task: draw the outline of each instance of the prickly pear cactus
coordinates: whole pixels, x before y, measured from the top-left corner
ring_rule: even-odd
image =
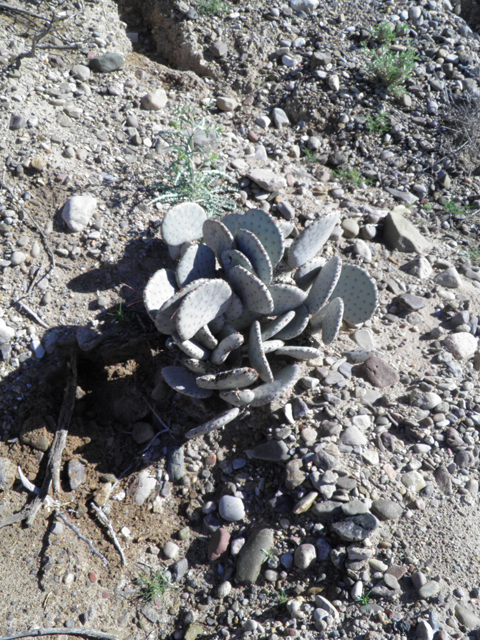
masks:
[[[318,347],[289,343],[310,331],[328,345],[338,336],[343,320],[356,325],[372,317],[377,304],[377,288],[367,272],[357,266],[346,264],[336,255],[327,261],[319,255],[338,221],[337,213],[323,216],[309,225],[291,242],[285,256],[286,241],[295,226],[291,223],[284,224],[262,210],[252,209],[245,214],[231,213],[220,221],[207,219],[201,207],[192,203],[184,203],[172,208],[165,216],[162,231],[171,256],[179,257],[176,270],[161,269],[152,276],[144,292],[145,306],[159,331],[170,336],[166,343],[180,351],[182,365],[166,366],[161,372],[166,383],[177,392],[193,398],[206,399],[216,392],[226,408],[218,417],[184,434],[188,438],[200,437],[222,427],[238,417],[244,408],[262,406],[288,397],[299,378],[309,369],[308,363],[322,355]]]

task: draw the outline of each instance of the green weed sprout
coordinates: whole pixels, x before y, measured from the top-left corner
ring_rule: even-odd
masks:
[[[139,591],[136,597],[139,600],[146,603],[154,602],[158,598],[162,598],[166,592],[172,585],[170,580],[163,569],[155,571],[150,571],[150,573],[143,573],[138,577],[134,579],[134,584],[139,587]]]

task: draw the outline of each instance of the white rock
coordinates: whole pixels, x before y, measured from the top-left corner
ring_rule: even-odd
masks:
[[[354,243],[353,250],[355,255],[363,259],[367,262],[371,262],[372,258],[372,254],[370,249],[368,245],[364,240],[360,239],[356,239]]]
[[[317,557],[315,546],[309,543],[305,543],[298,546],[294,554],[294,563],[296,567],[303,570],[308,568]]]
[[[362,459],[366,462],[373,465],[377,465],[379,462],[379,454],[377,450],[373,449],[368,449],[362,452]]]
[[[9,342],[15,335],[15,329],[12,328],[6,325],[5,321],[1,318],[0,319],[0,344],[3,344]]]
[[[289,119],[287,115],[282,109],[278,108],[273,108],[273,117],[275,124],[278,129],[282,129],[283,127],[291,125]]]
[[[134,497],[134,501],[138,506],[142,506],[156,486],[156,479],[150,476],[148,470],[140,471],[137,481],[138,481],[138,485],[133,497]]]
[[[433,640],[434,636],[434,632],[430,624],[423,620],[418,623],[416,630],[416,638],[419,640]]]
[[[65,222],[71,231],[76,232],[81,232],[89,223],[95,211],[97,204],[97,200],[92,196],[87,195],[85,196],[74,196],[66,202],[62,210],[62,217]]]
[[[353,600],[357,600],[362,596],[363,592],[363,584],[361,580],[358,580],[354,585],[351,590],[351,596]]]
[[[45,350],[42,345],[40,340],[37,336],[33,336],[32,339],[31,344],[31,348],[36,358],[41,359],[45,354]]]
[[[308,14],[316,10],[319,4],[319,0],[290,0],[290,6],[292,10],[296,12],[299,11],[303,11]]]
[[[166,106],[167,102],[167,96],[164,90],[159,88],[149,93],[148,93],[141,98],[141,105],[143,109],[148,110],[157,111],[161,109]]]
[[[254,182],[261,188],[269,192],[280,190],[286,187],[286,179],[278,173],[268,169],[260,169],[254,168],[249,171],[247,177]]]
[[[433,273],[433,269],[428,259],[420,255],[415,258],[406,264],[405,269],[409,274],[422,280],[428,279]]]
[[[455,267],[451,267],[446,269],[437,275],[434,280],[436,283],[448,288],[458,288],[462,286],[462,281]]]
[[[264,115],[265,116],[260,116],[256,119],[255,123],[264,129],[266,129],[270,126],[271,122],[271,119]]]
[[[236,99],[230,97],[218,96],[216,101],[217,107],[222,111],[226,112],[235,110],[239,105]]]
[[[401,476],[401,480],[404,486],[412,490],[417,493],[425,487],[426,483],[422,475],[417,471],[411,471],[406,473]]]
[[[168,541],[164,546],[163,548],[163,552],[167,559],[172,559],[176,558],[179,552],[179,546],[172,541]]]
[[[323,609],[331,616],[335,619],[339,619],[339,615],[338,611],[332,603],[320,594],[315,595],[315,603],[317,608]]]
[[[444,346],[459,360],[468,359],[474,355],[478,345],[478,339],[474,337],[471,333],[463,332],[458,332],[460,333],[453,334],[447,337],[443,342]]]
[[[218,598],[222,599],[229,595],[232,589],[232,585],[229,581],[225,581],[219,585],[217,593]]]
[[[342,443],[347,445],[358,446],[367,444],[368,440],[358,428],[354,426],[350,426],[345,429],[341,436]]]
[[[338,75],[334,74],[333,75],[329,75],[327,81],[329,88],[333,90],[334,91],[338,92],[340,88],[340,81]]]

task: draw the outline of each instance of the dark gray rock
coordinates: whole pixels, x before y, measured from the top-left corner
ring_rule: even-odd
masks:
[[[428,253],[431,248],[431,243],[423,237],[418,229],[410,222],[399,213],[390,212],[386,217],[383,233],[383,237],[385,241],[394,248],[402,252]]]
[[[85,467],[80,461],[76,460],[70,460],[68,464],[68,473],[70,488],[74,492],[84,481],[85,475]]]
[[[400,518],[403,512],[401,505],[391,500],[383,499],[373,501],[371,509],[374,514],[383,520],[395,520]]]
[[[272,529],[262,528],[253,531],[240,553],[236,573],[236,581],[243,584],[254,584],[259,576],[262,565],[265,560],[266,555],[274,545],[274,533]]]
[[[10,124],[9,126],[10,130],[19,130],[25,128],[26,124],[26,121],[24,117],[20,115],[12,115],[10,120]]]
[[[287,461],[290,457],[288,452],[289,450],[288,445],[283,441],[271,440],[255,447],[252,452],[252,456],[257,459],[274,462]]]
[[[369,537],[377,528],[379,525],[377,518],[371,514],[360,514],[335,523],[331,525],[332,531],[338,535],[343,540],[347,542],[357,542],[362,541]]]
[[[326,470],[331,470],[337,467],[339,461],[337,457],[326,452],[320,447],[316,447],[314,454],[314,463],[318,468]]]
[[[89,63],[90,68],[96,71],[103,73],[112,72],[120,69],[124,67],[125,62],[124,58],[120,53],[109,52],[96,58],[91,59]]]
[[[418,197],[408,192],[389,187],[385,187],[385,190],[392,195],[395,199],[399,200],[408,204],[413,204],[418,201]]]

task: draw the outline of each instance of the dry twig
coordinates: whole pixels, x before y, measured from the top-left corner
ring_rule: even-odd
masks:
[[[52,635],[64,635],[81,636],[107,640],[118,640],[118,635],[109,634],[86,628],[43,628],[41,629],[35,629],[14,633],[10,635],[0,636],[0,640],[16,640],[21,638],[38,637]]]
[[[74,531],[75,534],[88,545],[93,554],[100,558],[104,564],[108,565],[109,563],[105,556],[95,548],[91,540],[85,537],[75,525],[61,512],[57,508],[56,512],[56,516],[62,519],[63,522]]]
[[[46,329],[50,329],[50,328],[34,311],[20,300],[16,300],[15,302],[22,308],[31,316],[42,326]]]
[[[115,546],[119,552],[124,566],[128,566],[121,546],[116,535],[112,524],[106,515],[100,507],[98,507],[93,501],[89,504],[93,508],[101,522],[106,526],[109,532]]]
[[[68,428],[73,411],[75,400],[75,395],[77,383],[77,373],[76,354],[73,350],[69,366],[69,374],[53,443],[49,453],[45,478],[38,494],[32,503],[27,504],[20,512],[4,518],[0,520],[0,528],[25,520],[27,525],[31,526],[37,514],[44,502],[53,483],[53,489],[55,493],[60,492],[60,466],[62,454],[65,446],[68,432]]]

